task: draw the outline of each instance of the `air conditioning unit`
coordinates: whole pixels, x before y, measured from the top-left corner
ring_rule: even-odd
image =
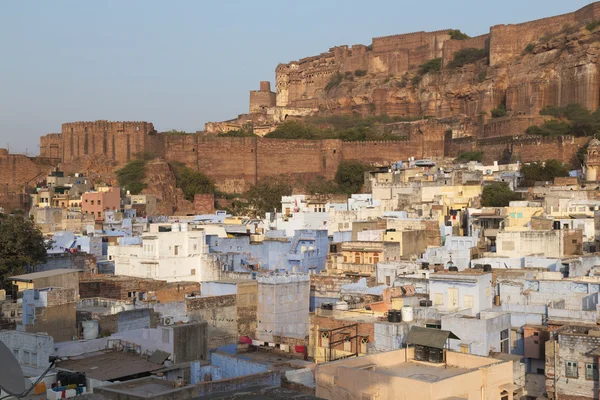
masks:
[[[164,326],[173,325],[175,321],[174,322],[174,317],[170,316],[165,316],[160,319],[160,323]]]

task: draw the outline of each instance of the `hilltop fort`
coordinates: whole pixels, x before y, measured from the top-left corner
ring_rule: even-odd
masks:
[[[450,156],[475,149],[483,150],[485,161],[498,160],[507,155],[524,163],[552,156],[568,163],[588,139],[567,136],[543,137],[524,134],[527,127],[543,123],[547,118],[539,114],[545,106],[563,106],[574,103],[595,111],[600,105],[600,81],[597,61],[600,48],[600,31],[595,22],[600,20],[600,1],[571,13],[518,24],[493,26],[487,34],[471,38],[456,30],[448,29],[431,32],[420,32],[373,38],[370,45],[336,46],[321,54],[278,65],[275,70],[275,92],[269,82],[260,82],[259,90],[251,91],[248,112],[228,121],[206,123],[205,132],[179,136],[156,132],[151,122],[77,122],[63,124],[61,132],[45,135],[40,140],[40,157],[36,160],[18,160],[5,152],[0,153],[0,168],[9,168],[1,183],[15,188],[35,178],[41,165],[73,162],[92,156],[104,158],[120,166],[142,153],[150,153],[168,160],[181,161],[215,179],[221,190],[240,191],[268,176],[283,174],[302,176],[319,175],[332,178],[341,159],[358,159],[377,166],[401,159]],[[261,138],[287,119],[300,119],[316,115],[382,115],[419,119],[412,122],[397,122],[385,128],[397,133],[400,139],[387,142],[343,142],[339,140],[288,140]],[[221,137],[217,135],[240,129],[250,131],[259,137]],[[494,115],[494,110],[504,109],[503,115]],[[30,174],[21,171],[32,166]]]

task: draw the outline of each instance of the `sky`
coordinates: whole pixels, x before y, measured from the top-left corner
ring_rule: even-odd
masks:
[[[399,0],[302,0],[298,1],[274,0],[127,0],[104,1],[58,0],[49,1],[1,0],[0,5],[0,148],[10,147],[10,152],[39,154],[39,136],[59,131],[63,122],[103,120],[153,122],[158,132],[174,129],[192,132],[203,129],[205,122],[229,119],[248,111],[249,90],[257,90],[261,80],[271,80],[273,91],[276,64],[319,54],[336,45],[370,44],[372,37],[426,30],[459,29],[472,36],[487,33],[491,25],[523,22],[573,11],[588,4],[590,0],[505,0],[498,2],[479,0],[433,0],[429,1]]]

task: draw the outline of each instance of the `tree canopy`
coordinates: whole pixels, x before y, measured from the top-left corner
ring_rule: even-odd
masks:
[[[536,162],[524,165],[521,167],[522,183],[523,186],[533,186],[536,181],[552,181],[557,177],[569,177],[569,169],[561,162],[555,159],[551,159],[544,162]]]
[[[520,200],[520,195],[516,193],[511,190],[507,183],[503,182],[495,182],[484,186],[481,197],[481,205],[484,207],[505,207],[509,205],[510,201]]]
[[[282,196],[288,196],[292,194],[292,184],[291,184],[288,176],[282,175],[275,177],[269,177],[262,182],[253,186],[246,192],[245,196],[248,202],[249,208],[258,216],[263,216],[268,212],[273,212],[280,209]]]
[[[31,219],[21,215],[8,215],[0,213],[0,287],[6,287],[5,280],[7,277],[24,273],[27,266],[36,266],[46,261],[47,251],[51,246],[51,242],[45,242],[41,232]]]
[[[359,161],[355,160],[342,160],[339,165],[335,177],[335,182],[337,183],[339,191],[348,195],[360,192],[364,184],[364,174],[368,169],[366,165]]]
[[[578,104],[570,104],[564,107],[554,107],[550,106],[546,107],[539,112],[542,115],[550,116],[556,118],[545,122],[539,126],[530,126],[525,133],[543,136],[553,136],[572,135],[580,137],[583,136],[593,136],[600,133],[600,109],[593,112]]]

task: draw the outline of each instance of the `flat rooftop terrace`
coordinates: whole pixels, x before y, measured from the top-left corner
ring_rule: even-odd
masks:
[[[389,375],[426,382],[436,382],[473,371],[470,369],[455,367],[448,364],[447,369],[443,363],[438,364],[434,364],[409,360],[408,362],[404,362],[389,366],[383,367],[374,365],[374,372]]]

